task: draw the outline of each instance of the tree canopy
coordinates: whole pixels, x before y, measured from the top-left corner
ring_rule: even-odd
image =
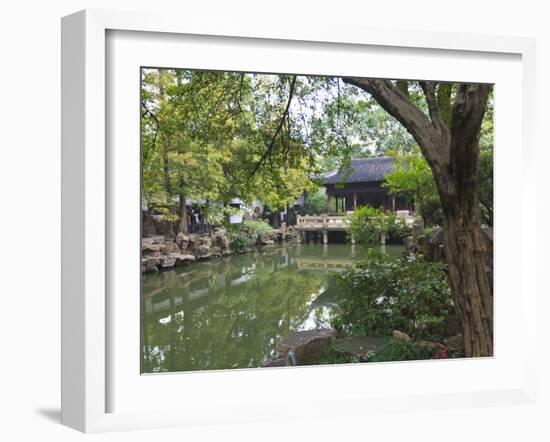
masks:
[[[410,152],[414,150],[414,140],[399,122],[388,114],[370,97],[355,87],[347,84],[340,78],[163,69],[142,69],[142,189],[144,199],[148,206],[175,218],[180,215],[173,211],[178,198],[220,202],[224,204],[236,197],[246,202],[259,199],[275,210],[283,208],[305,191],[315,191],[316,185],[312,177],[331,169],[349,167],[351,158],[385,154],[389,151]]]

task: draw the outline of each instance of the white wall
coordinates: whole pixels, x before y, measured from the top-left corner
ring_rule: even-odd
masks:
[[[83,8],[153,9],[181,15],[199,12],[223,16],[229,21],[234,14],[245,14],[258,21],[296,20],[298,26],[300,20],[348,23],[379,27],[399,26],[415,29],[538,36],[540,95],[539,126],[546,127],[550,113],[541,103],[550,101],[550,89],[546,84],[550,76],[550,30],[543,1],[526,0],[519,2],[466,0],[448,2],[395,0],[389,3],[377,1],[302,2],[282,0],[269,2],[249,1],[200,1],[83,0],[6,0],[0,13],[0,34],[2,65],[0,72],[0,149],[0,188],[2,205],[0,266],[2,270],[0,332],[0,439],[7,441],[28,440],[84,440],[83,435],[59,426],[60,308],[60,215],[60,17]],[[353,440],[524,440],[529,441],[550,440],[547,422],[550,393],[547,378],[541,378],[541,406],[397,415],[382,415],[370,421],[300,422],[177,431],[126,433],[95,436],[93,440],[150,441],[153,437],[183,440]],[[547,142],[542,139],[538,174],[528,186],[548,187],[545,178],[549,158]],[[540,234],[533,234],[533,239],[541,242],[539,259],[541,277],[549,245],[545,222],[539,222]],[[540,327],[541,369],[550,374],[548,359],[549,327]],[[542,299],[541,312],[550,311],[548,299]],[[549,194],[541,192],[540,200]]]

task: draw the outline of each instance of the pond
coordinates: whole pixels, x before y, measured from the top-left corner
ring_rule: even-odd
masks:
[[[168,272],[142,275],[142,369],[143,373],[258,367],[275,353],[278,342],[293,331],[329,328],[331,316],[337,307],[338,290],[331,282],[330,275],[350,268],[367,252],[364,248],[342,244],[308,244],[304,245],[281,245],[254,252],[208,261],[195,262]],[[389,254],[399,256],[403,246],[388,245],[379,247]]]

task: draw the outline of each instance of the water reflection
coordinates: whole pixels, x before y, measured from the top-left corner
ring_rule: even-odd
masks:
[[[335,308],[336,290],[330,283],[330,274],[350,267],[365,253],[362,249],[340,244],[324,245],[310,245],[273,247],[261,252],[239,255],[212,261],[199,262],[168,272],[142,276],[142,372],[155,372],[257,367],[274,354],[279,340],[292,331],[328,328]],[[386,246],[386,253],[399,254],[401,247]]]

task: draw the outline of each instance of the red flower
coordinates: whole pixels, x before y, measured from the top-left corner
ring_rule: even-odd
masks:
[[[434,359],[439,359],[439,354],[437,353],[434,354]]]
[[[359,358],[362,360],[364,360],[366,355],[367,354],[363,351],[362,350],[359,354]]]
[[[448,351],[449,349],[448,345],[447,347],[446,345],[444,348],[444,351]]]
[[[447,353],[446,352],[442,352],[441,355],[442,358],[447,358]]]
[[[443,342],[446,344],[448,343],[448,339],[446,338],[442,340],[444,341]]]

